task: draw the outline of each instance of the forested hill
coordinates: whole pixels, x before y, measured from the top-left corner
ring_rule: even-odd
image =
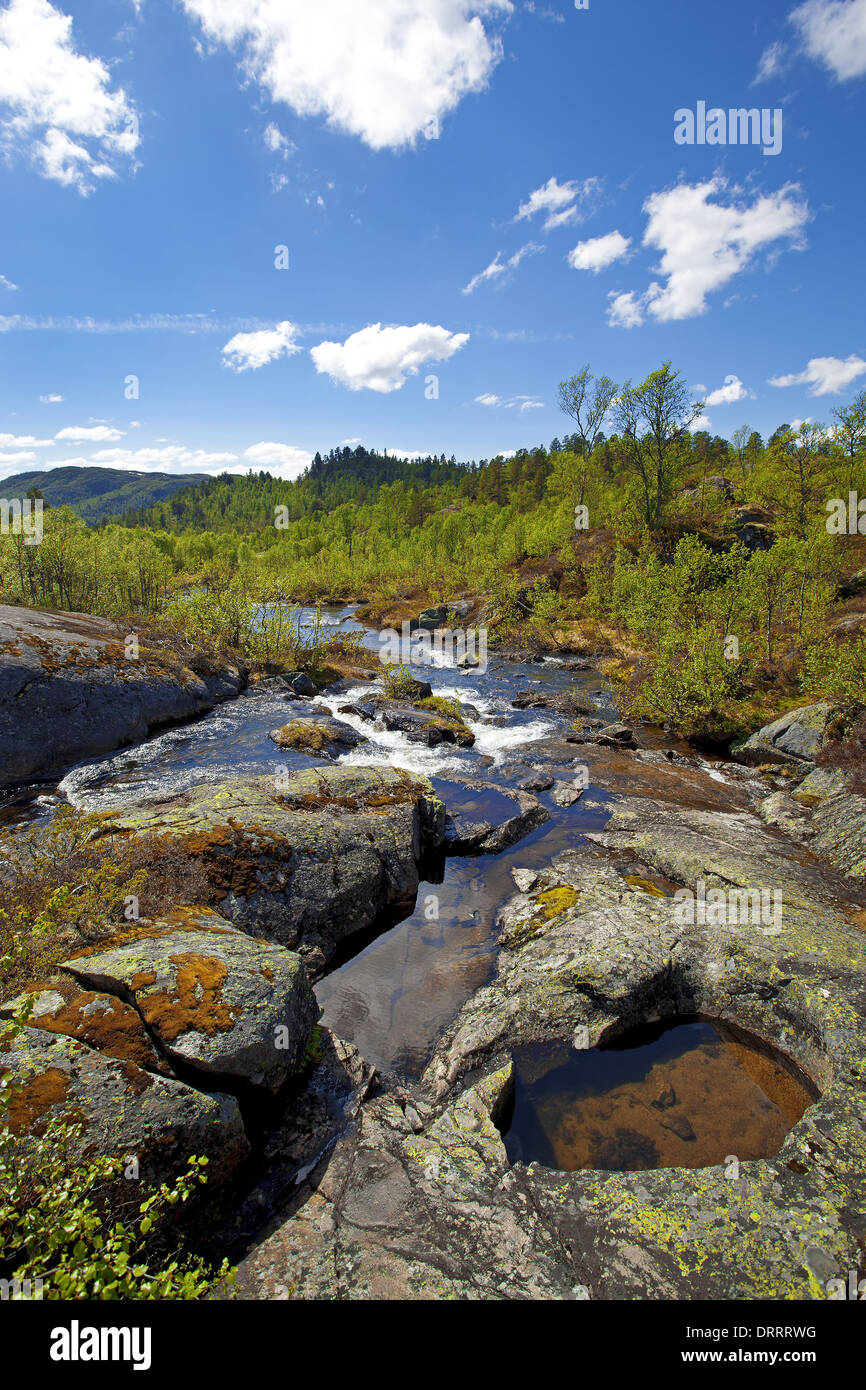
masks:
[[[411,461],[364,448],[343,446],[324,455],[317,453],[309,468],[297,480],[287,481],[263,471],[241,475],[228,473],[205,478],[195,487],[164,502],[125,512],[120,519],[126,526],[142,526],[171,531],[195,530],[251,532],[273,526],[276,506],[287,507],[291,521],[320,512],[330,512],[342,504],[374,501],[381,488],[399,484],[408,489],[439,489],[459,482],[473,467],[441,455]]]
[[[68,505],[85,520],[92,523],[125,513],[129,508],[141,509],[170,498],[180,491],[205,481],[206,474],[180,475],[123,469],[69,465],[43,471],[34,471],[11,476],[0,482],[0,492],[5,497],[23,497],[33,490],[51,507]]]
[[[165,502],[126,512],[118,520],[130,527],[140,526],[166,531],[252,532],[273,527],[276,507],[285,507],[287,520],[294,521],[320,513],[329,513],[346,504],[361,505],[387,499],[389,489],[412,499],[408,509],[410,525],[419,525],[430,512],[457,500],[492,501],[503,506],[509,500],[532,507],[543,495],[554,452],[576,445],[576,439],[554,440],[550,448],[520,449],[506,459],[500,456],[490,460],[459,462],[444,455],[407,460],[359,447],[332,449],[325,457],[318,452],[308,470],[297,480],[286,482],[263,471],[244,475],[225,474],[209,478]]]

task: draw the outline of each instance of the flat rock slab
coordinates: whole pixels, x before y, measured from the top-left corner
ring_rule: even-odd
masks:
[[[142,639],[136,660],[126,655],[126,630],[112,622],[82,614],[0,606],[0,785],[8,785],[65,768],[83,757],[96,755],[145,738],[153,727],[183,720],[239,693],[242,675],[234,666],[196,672],[169,648],[149,648]]]
[[[427,780],[398,769],[334,765],[287,774],[284,778],[239,778],[195,788],[185,794],[112,817],[110,824],[123,832],[172,834],[203,864],[223,913],[244,932],[300,951],[312,973],[320,973],[342,940],[371,925],[386,908],[413,904],[419,881],[419,866],[427,853],[439,850],[443,842],[445,811]]]
[[[148,1031],[174,1065],[226,1083],[238,1082],[275,1091],[301,1069],[319,1009],[300,957],[284,949],[252,938],[205,914],[197,926],[192,920],[182,927],[159,924],[141,930],[134,938],[91,948],[64,962],[61,968],[92,989],[112,992],[130,1000]]]
[[[97,1154],[139,1159],[141,1178],[146,1186],[172,1181],[186,1172],[190,1155],[208,1157],[208,1180],[221,1183],[250,1152],[237,1101],[231,1095],[204,1092],[146,1070],[130,1060],[123,1061],[97,1052],[72,1037],[26,1026],[14,1033],[9,1027],[0,1032],[0,1073],[18,1084],[10,1109],[10,1127],[19,1137],[25,1154],[29,1134],[38,1134],[40,1125],[50,1117],[65,1117],[82,1125],[82,1133],[72,1150],[80,1155]]]
[[[822,879],[801,849],[747,814],[685,811],[647,802],[629,806],[610,828],[611,851],[596,845],[564,853],[537,884],[530,879],[503,912],[497,976],[468,1001],[447,1031],[409,1105],[387,1095],[371,1099],[310,1182],[291,1215],[242,1262],[239,1283],[245,1297],[272,1297],[277,1282],[292,1289],[294,1298],[527,1300],[694,1299],[801,1300],[826,1297],[825,1281],[858,1267],[866,1205],[866,1024],[864,1020],[866,937],[834,903],[832,872]],[[697,1015],[725,1019],[783,1051],[813,1078],[820,1095],[791,1129],[775,1157],[704,1168],[561,1172],[535,1164],[510,1163],[497,1123],[512,1092],[514,1047],[543,1039],[594,1047],[605,1035],[649,1020]],[[758,920],[723,926],[683,921],[678,900],[619,872],[616,860],[626,851],[684,884],[707,882],[779,887],[783,908],[778,926]]]

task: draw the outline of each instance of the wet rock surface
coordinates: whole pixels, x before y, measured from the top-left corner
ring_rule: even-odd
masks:
[[[142,638],[136,658],[127,655],[125,630],[112,622],[82,614],[0,606],[0,785],[7,785],[57,770],[76,760],[145,738],[152,728],[188,718],[238,694],[244,675],[234,666],[215,669],[199,662],[193,670],[170,648],[149,648]]]

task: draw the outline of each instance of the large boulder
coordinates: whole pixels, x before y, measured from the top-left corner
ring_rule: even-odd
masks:
[[[816,755],[828,740],[828,726],[838,711],[834,706],[825,701],[792,710],[760,729],[749,737],[733,745],[730,755],[734,760],[751,766],[771,763],[795,765],[814,763]]]
[[[410,742],[419,742],[431,747],[447,743],[469,748],[475,741],[475,736],[461,721],[445,717],[435,712],[415,709],[411,706],[389,702],[379,704],[379,716],[386,730],[402,732]]]
[[[336,765],[301,771],[284,777],[246,777],[200,786],[182,794],[113,815],[106,825],[125,833],[158,833],[176,836],[188,852],[202,861],[222,911],[236,926],[253,935],[300,951],[313,973],[319,973],[344,939],[371,925],[385,909],[412,906],[419,883],[419,868],[426,855],[442,848],[445,812],[429,781],[399,769]]]
[[[202,1083],[244,1084],[276,1091],[301,1069],[319,1009],[302,962],[296,954],[240,933],[216,914],[190,913],[181,925],[161,924],[137,930],[130,938],[88,948],[61,965],[80,985],[129,999],[159,1049],[183,1077],[199,1077]]]
[[[81,758],[99,754],[145,738],[152,728],[188,718],[238,694],[244,680],[240,671],[231,665],[218,667],[197,661],[195,671],[168,646],[149,646],[142,637],[138,647],[127,645],[128,631],[115,623],[83,614],[0,606],[0,786],[61,770]]]
[[[463,806],[450,808],[446,820],[446,852],[450,855],[476,855],[497,854],[512,846],[549,819],[549,813],[536,797],[525,791],[508,789],[489,782],[467,780],[459,783],[469,795]]]
[[[194,1155],[208,1158],[208,1179],[217,1183],[225,1180],[250,1152],[237,1101],[232,1095],[202,1091],[140,1067],[134,1062],[105,1055],[70,1036],[27,1026],[15,1029],[8,1025],[0,1031],[0,1076],[14,1085],[8,1118],[11,1130],[22,1142],[22,1161],[26,1161],[28,1136],[38,1134],[48,1118],[65,1118],[82,1126],[72,1151],[83,1157],[94,1154],[138,1160],[138,1175],[147,1187],[173,1181],[187,1171],[187,1160]]]

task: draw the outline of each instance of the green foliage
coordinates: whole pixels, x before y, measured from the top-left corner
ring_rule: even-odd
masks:
[[[123,1178],[124,1159],[105,1155],[80,1158],[82,1126],[52,1116],[40,1126],[40,1133],[21,1138],[14,1131],[16,1084],[5,1079],[0,1085],[0,1277],[19,1282],[19,1297],[35,1296],[47,1300],[192,1300],[208,1297],[217,1286],[230,1287],[235,1277],[226,1260],[215,1270],[195,1255],[184,1253],[166,1229],[174,1209],[188,1201],[196,1186],[206,1182],[206,1157],[190,1157],[188,1171],[139,1202],[130,1201],[127,1190],[133,1185]],[[8,1047],[14,1026],[7,1025],[4,1043]],[[125,1207],[122,1215],[111,1209],[113,1201]]]
[[[381,680],[383,691],[387,698],[393,700],[412,700],[417,692],[418,683],[408,666],[402,664],[398,666],[390,665],[385,667]]]
[[[822,695],[845,704],[860,705],[866,703],[866,635],[838,646],[823,643],[815,643],[806,648],[804,655],[804,683],[807,690],[814,694]]]

